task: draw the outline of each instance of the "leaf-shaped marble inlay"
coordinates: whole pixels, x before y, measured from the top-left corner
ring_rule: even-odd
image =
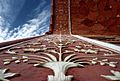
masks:
[[[106,65],[110,66],[111,67],[116,67],[116,64],[118,64],[118,62],[114,61],[115,62],[111,61],[107,60],[109,59],[104,59],[100,60],[97,58],[95,58],[91,60],[91,62],[93,65],[98,63],[103,66]]]
[[[8,78],[13,77],[17,75],[17,73],[7,73],[5,72],[9,69],[0,69],[0,80],[3,81],[11,81],[6,78]]]
[[[113,81],[113,80],[116,81],[116,80],[120,81],[120,72],[118,71],[111,70],[110,72],[114,75],[100,75],[105,78]]]
[[[25,52],[33,52],[44,51],[44,49],[32,48],[28,48],[30,49],[24,49]]]

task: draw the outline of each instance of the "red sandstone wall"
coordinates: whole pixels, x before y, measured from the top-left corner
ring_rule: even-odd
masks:
[[[68,1],[66,0],[53,0],[53,18],[52,16],[53,20],[53,23],[52,21],[53,25],[53,33],[56,34],[60,34],[60,33],[64,34],[68,34],[69,33],[68,28]]]
[[[71,11],[72,27],[72,32],[73,34],[92,35],[120,35],[120,0],[71,0]]]

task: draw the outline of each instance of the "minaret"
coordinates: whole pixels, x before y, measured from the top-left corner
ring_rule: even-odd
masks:
[[[120,34],[120,30],[119,23],[120,25],[119,18],[120,20],[119,13],[120,9],[119,4],[119,0],[114,1],[106,0],[98,1],[100,0],[52,0],[51,5],[51,16],[50,31],[46,33],[56,34],[60,34],[61,31],[61,34],[71,34],[71,32],[76,35],[91,36],[100,37],[98,36],[103,37],[112,36],[114,35],[119,36]]]
[[[70,28],[71,24],[70,19],[70,0],[52,0],[52,4],[51,7],[52,5],[51,9],[52,7],[51,12],[51,18],[50,22],[51,20],[50,25],[50,31],[48,33],[58,34],[62,33],[60,34],[70,34],[71,33]]]

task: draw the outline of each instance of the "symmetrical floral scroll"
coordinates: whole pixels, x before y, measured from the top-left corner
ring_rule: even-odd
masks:
[[[21,63],[22,62],[30,64],[32,64],[37,67],[39,67],[41,66],[49,68],[53,70],[54,74],[54,76],[52,75],[48,75],[48,81],[71,81],[73,77],[73,75],[69,75],[67,76],[65,75],[67,70],[70,68],[75,67],[84,67],[88,65],[94,65],[98,64],[103,65],[107,65],[111,67],[117,67],[118,62],[112,61],[109,60],[110,57],[110,60],[112,55],[113,56],[119,55],[112,51],[105,49],[99,47],[86,42],[85,42],[73,37],[64,35],[62,36],[55,35],[53,36],[49,36],[41,38],[31,43],[24,44],[18,47],[13,47],[9,49],[5,52],[6,54],[6,58],[3,59],[3,63],[6,65],[11,63],[14,62],[17,64]],[[112,59],[116,59],[118,58],[113,58]],[[7,58],[8,57],[10,58]]]

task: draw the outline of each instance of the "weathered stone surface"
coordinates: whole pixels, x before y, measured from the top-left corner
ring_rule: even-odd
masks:
[[[120,2],[118,0],[114,1],[116,0],[77,0],[76,2],[73,0],[71,0],[71,11],[72,27],[72,32],[73,34],[86,35],[120,35],[120,28],[118,27],[120,24],[119,19],[120,19],[119,15],[117,18],[117,16],[120,12],[119,8]],[[89,27],[87,28],[82,28],[85,30],[81,30],[81,24],[83,24],[87,26]],[[88,33],[79,32],[77,31],[85,31]],[[84,20],[80,22],[75,22],[78,21],[82,20],[80,19]],[[79,26],[77,26],[73,25],[75,24]],[[102,27],[99,25],[103,25]],[[75,21],[73,20],[77,20]],[[77,15],[79,16],[76,16]],[[99,31],[100,30],[102,31]]]
[[[95,45],[91,43],[85,42],[84,40],[74,37],[70,35],[57,35],[53,34],[55,35],[51,35],[35,38],[37,39],[28,40],[30,41],[21,44],[15,45],[17,46],[12,46],[8,48],[1,51],[0,52],[0,68],[9,68],[11,72],[19,73],[21,75],[8,79],[11,81],[51,81],[49,80],[48,79],[48,75],[53,76],[56,81],[57,77],[58,79],[62,78],[59,76],[61,75],[62,77],[63,75],[62,80],[65,75],[67,79],[68,75],[72,80],[70,81],[89,81],[87,80],[96,81],[108,81],[108,80],[100,76],[103,75],[111,75],[110,70],[120,71],[120,57],[119,53],[114,51],[111,49],[106,48]],[[46,54],[49,54],[55,56],[55,58],[51,58],[51,57]],[[11,62],[9,64],[5,65],[2,63],[10,61],[8,62]],[[44,59],[43,61],[43,57],[49,58],[49,61]],[[78,61],[81,67],[77,67],[77,65]],[[71,54],[71,58],[67,59],[66,57],[69,56],[69,58]],[[25,52],[28,48],[29,52]],[[38,51],[38,49],[41,50],[43,51]],[[57,61],[54,59],[57,58]],[[39,67],[34,67],[34,66],[38,66]],[[17,63],[18,61],[19,59],[19,63]],[[42,58],[40,57],[43,56]],[[68,67],[73,67],[71,68]],[[54,73],[59,73],[57,74]]]
[[[115,35],[119,36],[120,34],[120,2],[119,0],[70,0],[70,14],[72,34],[87,35]],[[53,13],[51,17],[52,18],[52,23],[53,25],[51,27],[53,30],[55,34],[60,33],[60,31],[64,34],[69,34],[67,29],[68,29],[69,24],[68,23],[69,19],[68,17],[69,13],[68,4],[68,0],[53,0]],[[83,25],[88,26],[83,28]],[[102,26],[102,27],[100,26],[101,24]],[[94,30],[97,29],[96,31]],[[99,31],[100,30],[102,31]]]

